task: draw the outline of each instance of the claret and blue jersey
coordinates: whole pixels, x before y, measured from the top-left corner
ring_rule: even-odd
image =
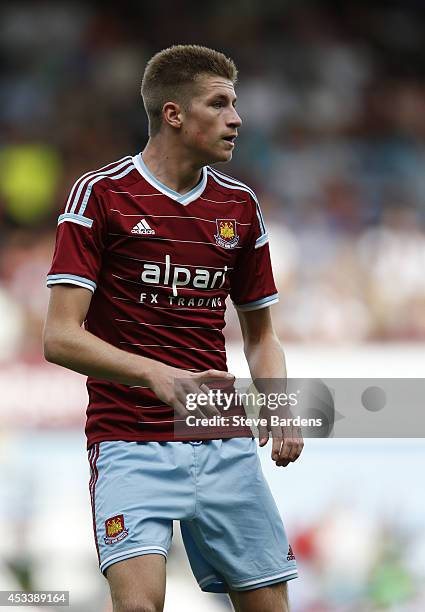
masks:
[[[223,332],[227,295],[239,310],[255,310],[275,303],[278,299],[271,268],[267,235],[258,201],[253,191],[242,183],[210,167],[203,167],[199,184],[182,196],[157,180],[149,171],[140,155],[126,157],[80,177],[73,186],[59,220],[55,252],[47,284],[71,284],[93,291],[85,327],[95,335],[117,347],[189,371],[202,371],[210,368],[227,370]],[[87,427],[88,445],[106,440],[174,440],[173,413],[147,388],[126,386],[88,378],[89,401]],[[234,437],[238,433],[231,430],[226,435]]]

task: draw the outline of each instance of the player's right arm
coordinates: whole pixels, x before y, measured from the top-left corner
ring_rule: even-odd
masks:
[[[177,414],[187,414],[184,397],[188,393],[201,393],[206,381],[216,378],[225,379],[234,378],[230,373],[213,370],[197,373],[187,372],[148,358],[124,351],[99,338],[82,327],[91,302],[92,293],[90,290],[70,285],[57,284],[51,288],[51,294],[44,332],[44,352],[46,360],[88,376],[126,385],[141,385],[150,387],[158,398],[173,408]],[[209,415],[218,414],[215,408],[210,407],[203,411]],[[205,415],[199,411],[199,416]]]
[[[91,291],[76,286],[59,284],[52,287],[50,300],[44,333],[44,353],[47,360],[85,375],[127,385],[146,384],[151,385],[156,376],[162,378],[160,370],[164,370],[168,367],[153,360],[124,351],[113,346],[84,329],[83,324],[89,308],[92,296]]]

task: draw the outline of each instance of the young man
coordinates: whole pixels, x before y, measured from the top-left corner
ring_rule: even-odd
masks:
[[[152,57],[143,76],[142,94],[150,126],[149,140],[142,154],[126,157],[81,177],[74,185],[59,220],[56,248],[47,284],[52,290],[45,331],[45,358],[88,376],[89,403],[86,428],[91,475],[90,485],[95,539],[101,570],[109,581],[115,612],[163,610],[165,591],[165,560],[171,540],[173,519],[180,520],[184,542],[194,574],[204,591],[229,592],[236,611],[287,612],[286,581],[296,577],[296,564],[278,512],[261,471],[254,441],[244,427],[207,430],[188,442],[174,427],[190,414],[185,404],[186,393],[202,394],[211,378],[218,383],[234,381],[227,371],[223,333],[225,300],[229,293],[238,310],[248,364],[253,379],[286,379],[284,355],[272,325],[269,306],[278,300],[271,270],[266,230],[256,196],[248,186],[208,166],[231,159],[241,121],[235,108],[236,67],[230,59],[211,49],[191,45],[171,47]],[[297,459],[304,445],[298,431],[279,429],[273,440],[272,458],[279,467]],[[196,410],[196,415],[207,416],[221,414],[213,404]],[[261,432],[260,445],[268,443],[267,429]]]

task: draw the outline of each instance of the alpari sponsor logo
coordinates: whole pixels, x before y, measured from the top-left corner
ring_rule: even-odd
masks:
[[[153,263],[144,263],[141,279],[146,284],[170,286],[174,296],[178,296],[178,288],[185,287],[199,289],[220,289],[224,284],[226,279],[227,265],[221,270],[211,271],[207,269],[199,267],[194,270],[182,266],[171,264],[171,256],[167,254],[165,257],[165,266]]]
[[[130,232],[134,234],[145,235],[151,235],[155,234],[155,230],[152,229],[144,218],[142,218],[133,228]]]

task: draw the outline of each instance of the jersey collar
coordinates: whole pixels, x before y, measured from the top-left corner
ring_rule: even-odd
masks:
[[[177,202],[181,204],[186,205],[197,199],[204,192],[207,182],[207,171],[206,167],[202,167],[202,173],[200,182],[191,190],[185,194],[181,194],[168,187],[157,179],[149,170],[143,160],[141,152],[132,158],[136,167],[136,168],[146,181],[159,191]]]

